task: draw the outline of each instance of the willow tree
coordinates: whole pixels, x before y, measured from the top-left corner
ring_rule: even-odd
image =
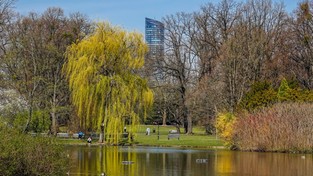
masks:
[[[147,81],[136,74],[136,71],[142,67],[144,63],[144,56],[147,51],[147,47],[143,40],[143,36],[135,32],[127,32],[120,28],[112,26],[109,24],[99,23],[93,34],[80,42],[69,47],[66,53],[68,60],[64,67],[64,70],[69,81],[71,91],[72,103],[76,106],[81,126],[94,130],[101,130],[99,142],[106,141],[105,134],[109,137],[106,142],[117,143],[123,130],[126,120],[131,123],[128,130],[131,134],[135,131],[141,116],[146,117],[147,107],[151,106],[153,99],[153,94],[147,85]]]

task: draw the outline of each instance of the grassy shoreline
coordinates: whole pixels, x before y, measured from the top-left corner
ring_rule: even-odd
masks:
[[[194,134],[191,135],[181,134],[179,139],[176,138],[168,139],[168,134],[169,130],[175,130],[175,127],[171,126],[167,126],[147,125],[139,125],[138,131],[135,135],[134,141],[130,144],[126,143],[125,145],[138,146],[164,147],[187,148],[194,148],[217,149],[224,149],[224,142],[216,136],[208,135],[205,134],[205,129],[200,127],[194,127]],[[61,144],[70,145],[87,145],[86,139],[70,139],[68,138],[64,139],[60,138],[56,140]],[[97,139],[93,139],[92,145],[107,145],[104,143],[98,143]],[[146,135],[145,131],[148,128],[152,129],[150,135]]]
[[[205,136],[191,135],[186,135],[182,134],[180,139],[167,139],[167,136],[163,135],[160,135],[160,139],[158,141],[157,136],[158,135],[152,135],[144,137],[146,135],[142,134],[137,136],[137,141],[135,138],[134,142],[130,143],[126,143],[120,146],[139,146],[160,147],[165,147],[184,148],[215,149],[225,149],[223,141],[219,139],[213,139],[212,140],[213,136],[209,136],[203,137]],[[57,141],[59,144],[70,145],[88,145],[86,139],[70,139],[58,138]],[[93,141],[90,145],[110,145],[112,144],[100,143],[99,143],[97,139],[93,139]]]

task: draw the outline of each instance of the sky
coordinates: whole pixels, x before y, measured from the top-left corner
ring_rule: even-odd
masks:
[[[66,15],[70,13],[79,12],[87,16],[90,20],[98,22],[101,21],[106,21],[130,31],[135,31],[144,33],[145,21],[145,17],[151,18],[157,20],[162,20],[163,17],[174,14],[178,12],[191,12],[198,11],[201,6],[210,2],[215,3],[219,2],[219,0],[18,0],[15,4],[15,10],[21,14],[26,15],[31,12],[43,13],[48,7],[59,7],[63,9]],[[286,6],[286,10],[290,12],[296,8],[298,0],[282,0]]]

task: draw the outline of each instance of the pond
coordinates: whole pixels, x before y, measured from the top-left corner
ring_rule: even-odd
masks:
[[[221,150],[181,149],[173,148],[151,147],[119,147],[97,146],[69,146],[67,148],[70,158],[70,175],[93,175],[122,176],[251,176],[305,176],[313,174],[313,158],[312,154],[297,154],[275,153],[267,153],[245,152]]]

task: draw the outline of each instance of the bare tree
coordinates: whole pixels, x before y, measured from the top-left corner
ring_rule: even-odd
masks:
[[[251,64],[250,66],[253,72],[253,80],[256,81],[264,77],[264,69],[266,61],[273,60],[278,53],[278,48],[282,47],[280,41],[282,33],[285,29],[287,20],[287,15],[285,11],[282,3],[275,4],[270,0],[265,0],[259,1],[253,0],[249,0],[245,5],[242,10],[242,18],[241,25],[246,25],[247,32],[246,33],[246,37],[254,46],[250,48],[250,56]]]
[[[193,86],[192,82],[192,78],[196,76],[195,69],[196,60],[196,56],[192,50],[192,43],[194,39],[195,35],[194,29],[195,25],[191,14],[182,13],[178,13],[175,15],[171,15],[164,18],[164,22],[166,30],[165,35],[165,57],[160,60],[160,68],[171,81],[171,84],[175,85],[176,89],[181,97],[178,102],[179,106],[178,112],[180,120],[183,124],[186,133],[191,134],[192,132],[192,120],[190,115],[189,117],[189,112],[187,104],[187,90]]]
[[[240,4],[237,3],[231,0],[222,0],[219,4],[215,5],[211,3],[202,6],[200,12],[194,14],[194,18],[196,22],[197,30],[196,36],[193,45],[194,53],[196,53],[198,57],[199,82],[204,81],[211,81],[216,76],[215,70],[219,61],[220,53],[221,48],[223,45],[232,34],[232,29],[238,20],[240,16],[239,9]]]
[[[240,10],[241,5],[231,0],[224,0],[215,5],[211,3],[202,6],[200,12],[195,13],[194,16],[197,28],[196,37],[193,43],[193,48],[194,52],[197,56],[198,81],[197,86],[192,95],[192,102],[189,103],[192,105],[192,114],[197,117],[198,121],[208,125],[213,122],[213,118],[215,115],[217,109],[223,108],[223,102],[225,96],[221,90],[225,87],[225,83],[223,83],[222,76],[224,71],[221,62],[221,56],[223,47],[225,44],[234,33],[233,29],[235,25],[237,25],[241,17]]]
[[[60,118],[66,114],[68,116],[70,104],[69,99],[69,90],[63,74],[62,69],[65,59],[64,53],[69,45],[85,36],[89,25],[88,20],[83,16],[78,14],[74,15],[69,18],[65,16],[62,9],[58,8],[48,8],[43,14],[31,13],[26,16],[20,16],[13,24],[8,31],[9,37],[8,39],[10,43],[7,47],[5,56],[3,60],[3,67],[5,71],[6,80],[10,80],[10,89],[17,90],[27,103],[28,115],[27,122],[24,129],[25,132],[29,130],[29,125],[32,119],[34,110],[46,111],[51,119],[51,133],[56,134],[57,130],[57,123]]]
[[[57,131],[58,121],[60,121],[62,116],[69,116],[70,105],[69,102],[69,93],[68,86],[62,71],[63,66],[66,60],[64,56],[67,47],[71,44],[83,38],[89,31],[90,24],[85,16],[78,13],[72,14],[69,18],[65,16],[63,10],[59,8],[48,8],[45,12],[39,19],[39,26],[42,26],[43,30],[43,38],[41,39],[45,41],[43,48],[43,57],[45,64],[41,65],[45,69],[42,75],[44,82],[44,86],[42,87],[43,95],[46,98],[42,100],[49,112],[52,124],[50,129],[51,133],[55,135]]]
[[[16,16],[12,10],[14,2],[16,2],[13,0],[0,0],[0,66],[2,66],[4,57],[5,53],[6,55],[6,50],[9,43],[8,36],[9,38],[8,29],[11,24]],[[4,80],[4,74],[3,76],[5,69],[4,71],[1,67],[0,69],[0,80],[2,83],[1,85],[0,83],[0,88],[4,88],[5,87]]]
[[[240,8],[240,16],[230,31],[231,35],[224,44],[222,50],[220,51],[222,58],[225,87],[226,103],[230,111],[234,111],[244,94],[255,81],[259,81],[265,78],[267,73],[266,72],[267,64],[273,64],[273,60],[280,56],[282,56],[279,49],[283,44],[281,41],[284,28],[286,25],[287,17],[282,4],[273,4],[271,0],[266,0],[260,1],[250,0]]]
[[[226,108],[233,112],[243,96],[253,82],[261,80],[266,78],[275,79],[270,77],[275,73],[271,69],[275,62],[275,69],[282,66],[276,60],[286,58],[287,54],[281,52],[286,40],[282,35],[286,34],[287,16],[282,4],[273,4],[271,0],[264,0],[260,1],[250,0],[243,4],[239,4],[232,0],[224,0],[216,5],[210,3],[203,6],[200,11],[192,14],[188,14],[182,13],[165,17],[166,37],[166,54],[164,58],[158,59],[159,65],[161,69],[169,79],[169,84],[177,86],[181,96],[179,104],[182,120],[188,132],[188,124],[192,124],[192,118],[201,119],[207,119],[209,121],[213,118],[217,109]],[[280,73],[275,76],[279,77]]]
[[[313,4],[306,0],[301,3],[296,11],[296,15],[292,21],[292,36],[291,41],[293,41],[290,53],[290,58],[300,67],[300,71],[298,72],[297,76],[306,88],[311,89],[313,88],[313,36],[312,38],[313,30],[313,22],[312,17],[313,13],[312,6]]]

